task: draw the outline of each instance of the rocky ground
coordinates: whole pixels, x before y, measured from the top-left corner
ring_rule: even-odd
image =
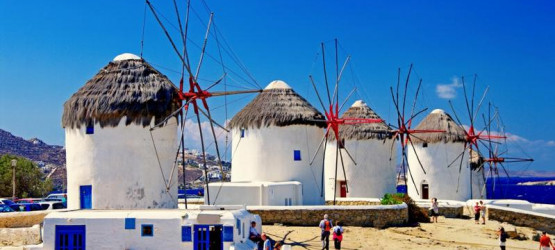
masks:
[[[489,221],[484,225],[476,225],[473,220],[463,219],[452,219],[440,217],[437,223],[423,223],[416,227],[394,227],[380,230],[374,228],[352,227],[345,226],[344,240],[342,244],[342,249],[498,249],[499,241],[496,235],[497,228],[501,225],[514,237],[519,239],[508,239],[507,244],[507,249],[538,249],[539,242],[531,240],[536,231],[530,228],[513,226],[505,223],[502,224],[496,221]],[[282,239],[287,232],[292,231],[285,239],[285,244],[292,244],[294,249],[303,249],[302,244],[307,249],[321,249],[321,243],[319,239],[320,230],[317,226],[313,227],[290,227],[278,225],[264,225],[263,230],[274,239]],[[330,249],[333,249],[333,242],[330,242]]]

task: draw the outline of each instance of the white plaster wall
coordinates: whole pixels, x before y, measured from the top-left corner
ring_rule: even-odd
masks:
[[[354,198],[381,198],[386,193],[396,193],[396,146],[391,153],[391,144],[396,142],[392,140],[387,140],[384,144],[383,140],[345,140],[345,147],[351,154],[357,165],[349,157],[343,148],[342,151],[348,189],[347,197]],[[325,193],[326,200],[333,200],[334,195],[336,160],[336,141],[328,142],[326,150],[325,161],[325,173],[326,189]],[[337,181],[344,181],[345,179],[341,165],[341,158],[338,158],[337,177]],[[338,199],[340,196],[340,187],[338,182],[335,192]],[[390,161],[390,154],[392,160]]]
[[[173,117],[164,127],[153,130],[151,135],[154,139],[164,177],[161,172],[154,148],[149,127],[134,125],[125,126],[125,118],[123,118],[118,126],[101,128],[97,123],[94,128],[94,134],[87,135],[85,125],[78,129],[66,128],[66,153],[68,188],[68,209],[80,209],[80,203],[79,186],[84,185],[92,185],[92,209],[129,209],[152,208],[177,208],[177,168],[175,170],[169,192],[166,192],[166,183],[170,177],[177,148],[177,120]]]
[[[484,172],[482,167],[480,170],[476,171],[471,171],[472,173],[472,199],[483,199],[487,198],[485,185],[484,178]]]
[[[235,182],[230,183],[213,183],[209,184],[210,188],[216,195],[219,191],[218,197],[213,199],[211,204],[218,205],[254,205],[281,206],[285,205],[285,199],[291,199],[291,205],[302,205],[302,184],[299,182],[266,183],[258,182],[245,182],[241,183]]]
[[[460,182],[457,192],[457,184],[459,176],[459,163],[455,163],[448,168],[447,166],[463,151],[463,143],[431,143],[424,149],[421,144],[415,144],[415,148],[425,170],[427,171],[425,175],[418,162],[410,144],[407,149],[408,153],[408,159],[411,173],[418,188],[418,195],[408,172],[407,174],[407,187],[409,196],[414,197],[421,197],[421,183],[425,180],[429,186],[429,198],[435,197],[442,200],[452,200],[465,201],[470,199],[470,169],[468,165],[469,158],[467,153],[463,159],[463,163],[460,175]]]
[[[258,230],[262,233],[262,223],[260,217],[243,209],[231,211],[211,210],[206,211],[192,210],[127,210],[111,211],[107,210],[99,211],[75,211],[64,213],[53,213],[44,218],[43,249],[55,249],[55,225],[86,225],[86,249],[193,249],[193,242],[182,242],[181,227],[187,225],[192,227],[196,224],[206,223],[197,221],[200,214],[207,215],[214,215],[217,219],[212,224],[217,224],[234,227],[234,242],[224,242],[224,249],[249,249],[249,245],[241,243],[248,238],[248,232],[251,221],[256,221]],[[141,237],[141,224],[152,224],[154,228],[153,236]],[[135,218],[135,229],[125,229],[125,218]],[[240,220],[241,231],[237,227],[236,220]]]
[[[313,126],[292,125],[284,127],[265,127],[257,129],[251,128],[245,130],[245,137],[240,138],[240,129],[236,128],[232,129],[232,182],[269,182],[298,181],[302,183],[303,205],[309,205],[324,204],[324,198],[320,196],[322,172],[322,149],[318,154],[315,161],[310,165],[311,159],[314,155],[323,136],[323,129]],[[301,161],[294,161],[293,150],[301,150]]]

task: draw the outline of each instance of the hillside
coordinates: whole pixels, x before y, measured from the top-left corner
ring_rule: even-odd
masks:
[[[63,166],[65,163],[65,149],[61,146],[53,145],[49,145],[40,140],[41,139],[33,138],[28,140],[15,136],[4,130],[0,129],[0,155],[9,154],[15,155],[27,158],[33,161],[41,161],[47,164],[53,164],[59,166]]]

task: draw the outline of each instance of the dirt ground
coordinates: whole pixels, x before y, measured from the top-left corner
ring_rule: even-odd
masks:
[[[452,219],[439,217],[438,223],[423,223],[415,227],[395,227],[384,229],[345,226],[344,238],[341,249],[499,249],[499,241],[496,235],[496,231],[499,226],[503,226],[509,234],[514,232],[528,238],[524,240],[508,239],[507,243],[507,249],[538,249],[539,243],[532,240],[532,236],[537,232],[533,229],[524,227],[516,227],[506,223],[502,224],[496,221],[487,221],[485,225],[476,225],[472,219]],[[285,239],[285,243],[292,245],[294,249],[321,249],[320,230],[317,226],[311,227],[293,227],[277,225],[264,225],[262,230],[275,240],[282,240],[285,234],[291,231]],[[333,249],[333,243],[330,236],[330,249]]]

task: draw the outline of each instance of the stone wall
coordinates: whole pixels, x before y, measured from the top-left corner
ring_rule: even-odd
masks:
[[[31,227],[21,228],[0,228],[0,247],[9,246],[14,246],[33,245],[41,243],[41,231],[39,225],[35,225]]]
[[[555,234],[555,216],[545,214],[537,213],[519,209],[503,207],[499,206],[488,205],[487,210],[488,215],[488,219],[496,220],[500,222],[506,222],[514,225],[530,227],[542,231],[546,231],[550,234]]]
[[[296,226],[317,226],[323,218],[324,214],[328,214],[330,219],[334,221],[341,221],[348,226],[358,226],[382,228],[393,226],[400,226],[405,225],[408,221],[408,209],[405,203],[397,205],[361,206],[248,206],[247,210],[252,213],[257,214],[262,218],[263,224],[280,224]]]
[[[379,199],[373,199],[357,200],[337,199],[335,203],[336,205],[345,206],[362,206],[377,205],[381,205],[381,203]],[[325,205],[333,205],[333,200],[326,200]]]
[[[440,216],[443,216],[447,218],[462,218],[464,213],[464,206],[452,206],[454,205],[448,206],[443,206],[439,203],[439,212]],[[430,213],[428,211],[430,207],[430,205],[428,205],[418,204],[423,212],[428,213]]]
[[[0,213],[0,228],[11,228],[30,227],[34,225],[39,224],[43,221],[45,216],[51,212],[49,211],[32,211],[30,212],[20,212],[4,213]]]

